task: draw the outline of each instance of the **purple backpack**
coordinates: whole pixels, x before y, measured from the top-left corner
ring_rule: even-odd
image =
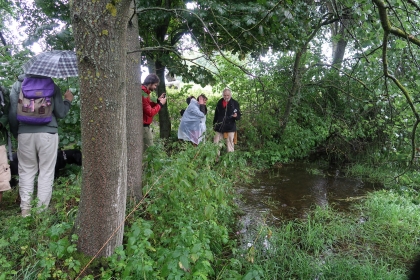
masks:
[[[17,112],[17,121],[27,124],[40,125],[48,124],[52,119],[53,106],[52,105],[52,99],[55,89],[55,84],[51,78],[44,78],[28,77],[23,80],[19,97]]]

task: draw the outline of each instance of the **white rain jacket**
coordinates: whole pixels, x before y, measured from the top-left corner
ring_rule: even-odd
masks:
[[[178,139],[180,139],[193,142],[195,144],[199,144],[204,138],[204,134],[206,130],[206,116],[200,109],[200,105],[196,99],[191,99],[190,103],[182,116],[180,125],[178,131]]]

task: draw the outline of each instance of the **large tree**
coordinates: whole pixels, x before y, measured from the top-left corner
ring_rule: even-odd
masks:
[[[127,182],[128,194],[134,201],[138,201],[142,196],[142,172],[143,140],[143,132],[142,121],[143,117],[141,91],[141,73],[140,69],[141,59],[138,25],[137,15],[133,0],[129,14],[127,38],[127,80],[127,132],[127,162],[128,166],[127,177]]]
[[[79,70],[81,101],[83,172],[82,189],[76,228],[78,236],[78,247],[80,251],[88,255],[95,255],[110,256],[114,251],[115,247],[122,244],[123,229],[126,206],[127,161],[126,114],[126,95],[127,89],[126,64],[127,54],[126,39],[130,0],[113,1],[109,2],[99,1],[81,0],[75,1],[71,7],[71,13]]]

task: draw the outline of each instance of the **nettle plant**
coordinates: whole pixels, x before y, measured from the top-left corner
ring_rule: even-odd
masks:
[[[237,176],[236,171],[229,171],[231,166],[238,166],[237,170],[243,170],[240,166],[244,167],[245,161],[227,156],[221,156],[219,164],[221,170],[215,170],[213,166],[217,157],[217,147],[211,143],[200,144],[197,148],[188,143],[179,143],[179,153],[175,156],[167,156],[165,149],[158,140],[157,145],[149,148],[146,154],[146,160],[147,168],[144,173],[143,192],[146,198],[141,216],[126,228],[124,247],[120,248],[111,259],[109,269],[103,270],[103,275],[113,276],[125,279],[173,279],[177,278],[188,279],[215,277],[218,261],[217,257],[231,250],[233,244],[229,236],[234,225],[235,216],[234,191],[231,184],[233,178]]]

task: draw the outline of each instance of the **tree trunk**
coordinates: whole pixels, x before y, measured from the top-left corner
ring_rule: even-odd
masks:
[[[127,153],[128,157],[127,164],[127,189],[129,197],[135,202],[138,202],[142,196],[142,176],[143,134],[143,119],[141,83],[141,73],[140,69],[141,53],[134,51],[139,51],[140,47],[138,24],[137,14],[135,12],[134,0],[132,1],[127,21],[128,22],[127,37],[127,49],[129,53],[127,56],[127,117]]]
[[[332,50],[332,64],[340,68],[345,55],[345,51],[348,41],[347,30],[346,30],[350,22],[351,15],[350,14],[350,9],[333,1],[326,4],[329,12],[335,15],[339,20],[331,24]],[[338,40],[335,39],[338,38]]]
[[[305,44],[305,45],[301,50],[296,52],[294,64],[293,68],[292,83],[292,87],[289,93],[286,104],[284,113],[281,120],[280,131],[280,135],[284,135],[283,134],[287,126],[292,110],[293,105],[294,105],[296,95],[297,95],[300,89],[301,77],[301,71],[300,66],[302,57],[305,53],[307,44]]]
[[[146,56],[147,61],[147,65],[149,73],[155,73],[156,75],[156,68],[154,59],[150,56]]]
[[[71,13],[78,61],[81,95],[81,119],[83,164],[82,175],[82,188],[78,216],[76,222],[76,232],[78,236],[78,250],[83,253],[92,256],[99,252],[98,256],[110,256],[114,251],[116,247],[122,244],[126,203],[127,161],[126,112],[126,58],[127,54],[126,43],[127,22],[130,0],[117,1],[115,6],[110,2],[102,1],[78,0],[72,2]]]
[[[169,138],[171,130],[171,124],[169,116],[168,105],[168,101],[161,109],[159,112],[159,122],[160,134],[160,138]],[[157,90],[157,94],[159,97],[162,93],[166,92],[165,77],[165,67],[160,61],[156,61],[155,66],[156,64],[156,73],[160,80],[160,82],[159,86]],[[167,101],[171,100],[170,99],[170,96],[169,95]]]

